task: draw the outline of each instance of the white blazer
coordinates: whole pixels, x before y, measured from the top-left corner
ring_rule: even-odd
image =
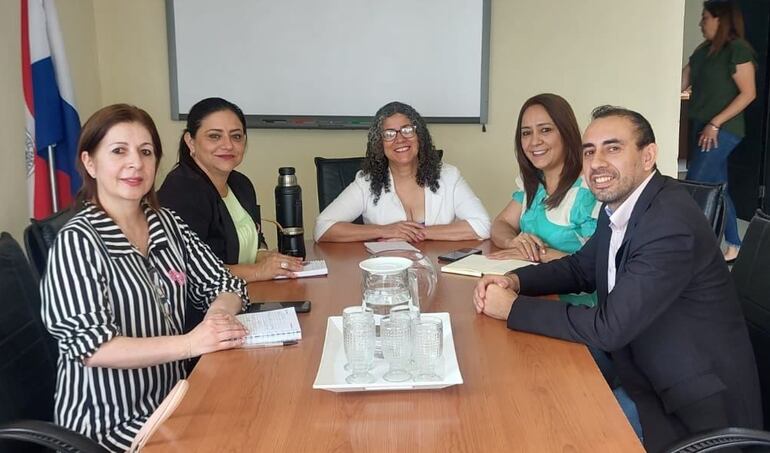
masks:
[[[373,202],[374,198],[370,190],[370,183],[360,170],[354,181],[331,203],[321,212],[316,221],[314,235],[316,242],[333,225],[338,222],[351,222],[359,216],[363,216],[364,224],[384,225],[407,220],[406,212],[396,193],[393,178],[390,174],[390,192],[383,191],[377,204]],[[478,236],[483,239],[489,238],[491,222],[488,214],[480,200],[473,192],[456,167],[443,163],[441,172],[438,190],[434,193],[426,186],[425,191],[425,226],[450,224],[457,220],[466,220]]]

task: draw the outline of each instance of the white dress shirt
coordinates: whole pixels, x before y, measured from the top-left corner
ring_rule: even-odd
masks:
[[[616,255],[623,241],[632,212],[642,192],[651,179],[655,172],[653,171],[631,194],[614,212],[607,206],[604,207],[609,217],[609,225],[612,232],[609,246],[608,261],[608,287],[607,289],[608,293],[612,291],[615,285],[616,277]]]
[[[379,201],[375,206],[368,179],[359,170],[354,181],[330,204],[321,212],[316,221],[314,235],[316,242],[333,225],[338,222],[351,222],[361,215],[365,224],[387,225],[395,222],[407,220],[406,212],[395,191],[395,184],[390,174],[390,192],[382,191]],[[491,222],[488,214],[480,200],[473,192],[456,167],[443,163],[441,172],[438,190],[434,193],[426,186],[425,191],[425,218],[424,222],[425,226],[450,224],[458,220],[464,220],[468,222],[477,236],[483,239],[489,238]]]

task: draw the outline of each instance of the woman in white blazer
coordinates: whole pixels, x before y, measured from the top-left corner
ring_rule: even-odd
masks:
[[[441,157],[434,147],[424,120],[411,106],[398,102],[392,102],[379,109],[369,130],[366,157],[355,179],[317,218],[314,233],[315,241],[346,242],[385,239],[418,242],[424,240],[464,240],[489,238],[490,218],[481,202],[455,167],[441,162]],[[364,225],[351,223],[360,216],[364,217]]]

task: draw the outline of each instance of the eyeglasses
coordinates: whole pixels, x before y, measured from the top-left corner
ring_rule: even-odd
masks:
[[[162,283],[160,275],[157,269],[147,260],[147,269],[150,276],[154,294],[154,299],[158,305],[167,322],[167,326],[172,332],[175,331],[171,310],[172,310],[171,303],[165,288]]]
[[[395,140],[399,132],[403,138],[410,138],[414,136],[416,132],[416,125],[407,125],[397,129],[386,129],[382,131],[382,137],[384,141],[389,142]]]

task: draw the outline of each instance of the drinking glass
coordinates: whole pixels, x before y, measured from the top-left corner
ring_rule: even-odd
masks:
[[[415,322],[420,319],[420,312],[408,306],[398,306],[392,308],[390,314],[405,314],[409,316],[410,320],[411,333],[410,334],[410,341],[412,345],[412,352],[414,349],[414,344]],[[409,369],[412,374],[415,368],[413,356],[409,361]]]
[[[370,311],[372,310],[361,305],[354,305],[356,306],[351,306],[344,308],[342,313],[343,323],[343,328],[344,330],[344,325],[348,320],[352,313],[358,313],[366,311]],[[346,371],[351,371],[350,364],[349,362],[346,362],[343,368]],[[344,344],[346,355],[347,353],[347,346],[348,345]],[[374,363],[372,362],[370,369],[374,368]]]
[[[443,352],[443,324],[441,318],[426,316],[422,316],[414,322],[414,336],[413,357],[416,369],[416,373],[415,380],[423,381],[427,381],[442,380],[436,369]]]
[[[411,379],[411,374],[408,370],[410,363],[412,349],[411,326],[412,321],[408,314],[403,312],[395,312],[390,315],[383,318],[381,324],[381,336],[383,356],[390,366],[388,372],[383,375],[383,379],[390,382],[402,382]]]
[[[373,314],[369,311],[365,311],[350,313],[346,322],[343,318],[343,329],[344,347],[346,355],[350,368],[352,374],[346,377],[346,382],[352,384],[366,384],[374,382],[376,378],[369,371],[374,359],[374,353],[375,335]]]

